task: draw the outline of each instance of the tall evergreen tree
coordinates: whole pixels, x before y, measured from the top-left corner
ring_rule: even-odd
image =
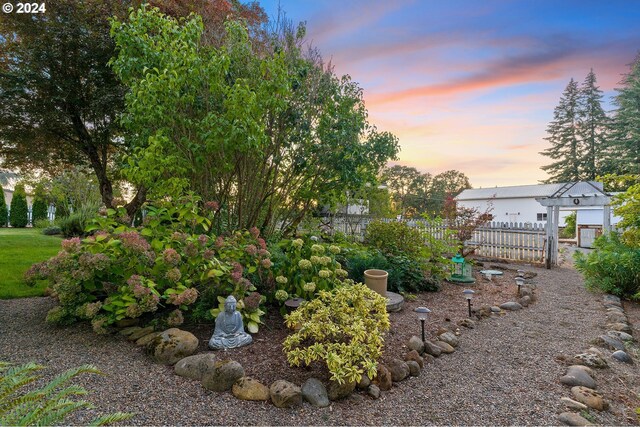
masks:
[[[8,211],[4,194],[4,191],[0,185],[0,227],[4,227],[7,226],[8,220]]]
[[[579,124],[578,133],[580,140],[580,144],[578,154],[580,165],[580,178],[586,180],[595,180],[597,176],[604,174],[604,165],[608,150],[606,138],[606,131],[608,119],[603,109],[601,104],[603,96],[602,92],[596,84],[596,77],[592,68],[579,91],[579,108],[578,112]]]
[[[549,183],[579,181],[581,177],[580,172],[580,142],[578,133],[579,117],[579,97],[580,93],[577,82],[572,79],[565,89],[558,105],[554,110],[554,117],[547,130],[548,135],[545,139],[551,143],[551,147],[539,153],[554,160],[551,164],[543,166],[541,168],[551,176],[544,182]]]
[[[616,89],[617,93],[613,103],[618,107],[615,111],[612,123],[611,139],[614,155],[612,159],[612,172],[619,174],[629,173],[634,174],[640,174],[640,53],[631,65],[629,73],[625,74],[621,82],[622,87]]]
[[[11,202],[11,204],[9,220],[11,227],[18,228],[26,227],[28,223],[28,208],[25,189],[23,184],[17,184],[15,188]]]

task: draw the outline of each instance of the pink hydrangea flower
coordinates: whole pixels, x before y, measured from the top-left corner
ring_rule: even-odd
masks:
[[[61,245],[63,250],[68,253],[74,253],[79,251],[81,247],[81,242],[80,238],[76,237],[69,239],[63,241]]]

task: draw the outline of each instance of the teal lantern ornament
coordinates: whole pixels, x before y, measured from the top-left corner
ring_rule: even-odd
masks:
[[[451,260],[453,263],[453,271],[449,280],[456,283],[475,283],[475,279],[473,278],[471,273],[472,271],[470,267],[466,262],[464,257],[457,253]]]

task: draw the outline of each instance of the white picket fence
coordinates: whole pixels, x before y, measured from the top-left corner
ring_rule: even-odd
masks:
[[[490,222],[474,230],[472,238],[465,242],[465,247],[474,247],[476,256],[517,261],[541,263],[545,261],[545,223],[522,223]],[[343,233],[355,240],[363,241],[367,226],[373,219],[366,216],[348,215],[350,216],[338,216],[322,221],[321,229],[331,234],[338,231]],[[425,230],[435,237],[441,239],[446,238],[445,232],[448,228],[446,224],[432,224],[420,221]],[[419,224],[417,220],[406,220],[407,225],[415,227]],[[395,219],[384,219],[385,222],[397,221]]]
[[[52,224],[55,219],[55,215],[56,209],[54,205],[50,205],[48,208],[47,213],[47,218]],[[28,222],[27,226],[33,226],[32,215],[32,206],[28,206]],[[11,210],[9,205],[7,205],[7,223],[10,227],[10,214]]]

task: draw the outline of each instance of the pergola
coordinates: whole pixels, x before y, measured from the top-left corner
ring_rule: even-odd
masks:
[[[607,232],[611,230],[610,217],[610,204],[611,200],[610,195],[604,192],[591,182],[583,181],[579,182],[566,183],[554,193],[551,196],[536,198],[539,203],[547,208],[546,237],[546,253],[545,262],[548,269],[553,265],[558,265],[558,234],[559,212],[561,207],[572,207],[576,208],[581,207],[603,207],[603,231]]]

